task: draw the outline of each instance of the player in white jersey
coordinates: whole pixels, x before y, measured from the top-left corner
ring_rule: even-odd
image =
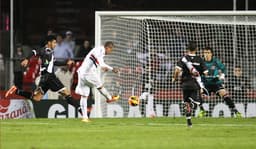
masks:
[[[102,95],[106,98],[106,102],[108,103],[116,101],[120,98],[117,94],[117,96],[111,96],[109,92],[103,87],[103,83],[100,77],[100,74],[97,69],[98,67],[105,71],[109,70],[114,72],[116,73],[120,72],[118,68],[114,68],[106,64],[105,65],[104,59],[103,59],[105,55],[111,53],[111,52],[113,48],[113,42],[109,41],[102,46],[93,48],[87,55],[83,61],[83,62],[79,69],[77,70],[78,74],[78,83],[76,87],[75,92],[81,96],[80,104],[82,109],[83,117],[82,121],[85,122],[90,122],[87,115],[87,99],[89,95],[91,86],[92,87],[96,87]]]

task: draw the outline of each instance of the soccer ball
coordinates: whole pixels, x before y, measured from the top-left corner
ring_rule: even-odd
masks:
[[[130,96],[128,100],[129,105],[134,106],[140,105],[139,104],[139,97],[137,96]]]

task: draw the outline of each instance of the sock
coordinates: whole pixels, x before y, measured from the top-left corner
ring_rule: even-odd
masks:
[[[229,108],[236,112],[237,112],[237,108],[236,110],[235,105],[234,103],[228,95],[224,95],[224,99],[225,103],[229,106]]]
[[[92,106],[88,106],[90,107],[87,107],[87,114],[88,118],[90,118],[90,114],[92,109]]]
[[[186,115],[187,125],[190,126],[192,125],[191,118],[192,108],[190,107],[190,103],[186,102],[184,108]]]
[[[80,101],[80,105],[82,112],[82,117],[86,119],[88,119],[87,110],[87,97],[83,96],[82,95]]]
[[[151,94],[149,94],[148,97],[148,108],[149,116],[155,116],[154,107],[153,99],[153,95]]]
[[[74,100],[71,96],[72,95],[69,95],[64,98],[67,100],[67,103],[72,105],[76,108],[78,108],[80,106],[78,102],[79,101]]]
[[[32,98],[32,92],[25,91],[21,90],[18,89],[16,92],[16,94],[24,97],[30,99]]]
[[[201,111],[205,111],[203,105],[203,100],[201,96],[200,96],[199,100],[200,102],[199,107]]]
[[[191,116],[190,117],[186,117],[188,127],[189,126],[191,126],[192,125]]]
[[[99,89],[98,87],[98,89],[101,94],[107,99],[112,99],[112,97],[108,91],[107,92],[106,88],[102,87],[102,88]]]

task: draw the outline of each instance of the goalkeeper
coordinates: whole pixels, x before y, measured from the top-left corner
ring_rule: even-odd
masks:
[[[206,89],[207,89],[209,93],[213,92],[218,96],[224,99],[225,103],[228,105],[231,110],[231,111],[235,113],[236,117],[241,117],[241,113],[237,110],[233,101],[229,95],[224,87],[224,81],[226,72],[226,68],[225,66],[220,60],[213,56],[213,52],[212,48],[208,47],[206,47],[203,51],[204,61],[206,66],[208,70],[208,75],[206,76],[202,76],[202,79]],[[199,112],[198,117],[202,117],[205,116],[206,113],[202,106],[202,103],[201,103]]]

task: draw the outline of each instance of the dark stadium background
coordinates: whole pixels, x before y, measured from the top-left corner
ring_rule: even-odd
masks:
[[[21,43],[24,45],[37,45],[48,30],[50,28],[57,32],[63,32],[68,29],[73,31],[76,39],[76,43],[80,43],[82,39],[86,38],[94,42],[94,15],[95,11],[105,10],[103,11],[114,10],[183,10],[233,10],[233,0],[45,0],[41,1],[33,0],[14,0],[14,21],[15,39],[15,43]],[[0,4],[1,8],[1,44],[0,52],[5,56],[9,56],[9,32],[5,31],[4,16],[10,16],[10,0],[1,0]],[[237,0],[237,10],[245,10],[245,0]],[[248,0],[249,5],[247,10],[252,10],[256,8],[256,0]]]
[[[24,50],[25,55],[33,48],[39,48],[49,29],[53,30],[54,33],[59,33],[64,34],[68,30],[72,30],[76,45],[81,45],[85,39],[90,41],[93,46],[94,44],[95,20],[95,11],[161,11],[159,10],[168,11],[187,11],[202,10],[206,11],[217,10],[234,10],[233,2],[236,1],[236,6],[235,10],[256,10],[256,0],[45,0],[41,1],[37,0],[13,0],[14,32],[14,48],[18,45],[22,45],[22,47],[30,50]],[[10,22],[10,0],[0,0],[0,53],[4,57],[0,59],[4,62],[5,68],[4,72],[1,70],[0,85],[0,90],[6,90],[11,79],[9,74],[10,70],[9,62],[10,63]],[[248,5],[246,9],[246,1]]]

